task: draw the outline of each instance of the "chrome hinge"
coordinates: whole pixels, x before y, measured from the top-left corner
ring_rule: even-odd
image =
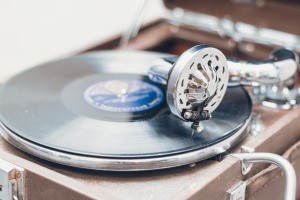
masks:
[[[232,200],[245,200],[246,186],[246,182],[242,181],[240,182],[236,185],[229,189],[227,192],[229,194],[229,198],[227,199]]]
[[[2,159],[0,159],[0,200],[24,200],[24,194],[25,170],[22,168],[6,161]]]

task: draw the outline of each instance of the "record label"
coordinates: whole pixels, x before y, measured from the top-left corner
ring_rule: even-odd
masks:
[[[120,80],[114,79],[112,80],[106,80],[98,82],[92,85],[85,90],[84,94],[84,98],[87,103],[101,110],[113,112],[138,112],[148,110],[154,108],[162,103],[164,98],[163,91],[158,87],[142,80]]]

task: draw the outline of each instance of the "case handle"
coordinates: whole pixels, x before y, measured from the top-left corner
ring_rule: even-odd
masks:
[[[242,164],[253,163],[269,163],[274,164],[281,168],[285,175],[285,186],[284,199],[287,200],[295,200],[296,194],[296,174],[294,169],[290,162],[281,156],[271,153],[237,153],[235,154],[230,154],[230,156],[237,158],[241,160]]]

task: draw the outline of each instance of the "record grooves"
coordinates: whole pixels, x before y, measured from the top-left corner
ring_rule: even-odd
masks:
[[[204,159],[213,156],[218,145],[226,150],[239,141],[244,137],[250,120],[252,107],[250,99],[246,91],[241,87],[234,87],[228,89],[221,104],[213,114],[212,120],[203,121],[204,133],[191,137],[190,123],[184,122],[171,114],[167,108],[163,86],[153,83],[146,77],[149,64],[154,58],[169,56],[165,54],[128,51],[108,51],[77,56],[41,65],[21,73],[11,79],[3,85],[0,91],[0,118],[4,131],[3,135],[11,143],[21,149],[39,157],[56,162],[77,167],[110,170],[146,170],[176,166]],[[115,161],[126,162],[122,167]],[[202,151],[206,151],[202,156],[197,155]],[[152,164],[156,158],[158,163]],[[170,157],[172,162],[166,162]],[[139,162],[144,163],[137,166]],[[49,157],[52,152],[53,156]],[[178,161],[181,156],[182,160]]]

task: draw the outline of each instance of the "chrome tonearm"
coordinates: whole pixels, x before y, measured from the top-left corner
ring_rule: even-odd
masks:
[[[286,81],[291,78],[296,74],[297,69],[298,57],[292,51],[285,49],[279,49],[272,53],[269,60],[253,61],[248,62],[244,61],[227,59],[228,66],[229,70],[229,86],[243,85],[246,86],[257,86],[271,84],[275,84]],[[153,61],[149,73],[149,78],[154,81],[162,84],[166,84],[169,77],[169,74],[174,64],[178,61],[178,57],[171,57],[169,58],[164,58]],[[203,45],[199,45],[192,48],[206,48],[207,46]]]
[[[246,62],[237,60],[227,60],[221,51],[205,45],[197,45],[186,51],[179,57],[164,58],[156,60],[152,63],[148,74],[150,79],[155,82],[162,84],[167,85],[166,97],[171,112],[176,116],[184,120],[193,122],[192,127],[193,131],[201,131],[200,121],[211,118],[211,113],[216,109],[221,102],[227,88],[239,85],[248,86],[253,86],[253,97],[256,103],[258,98],[262,104],[270,107],[279,108],[292,108],[296,103],[297,92],[296,89],[296,81],[298,58],[292,51],[285,49],[280,49],[273,52],[268,60]]]

